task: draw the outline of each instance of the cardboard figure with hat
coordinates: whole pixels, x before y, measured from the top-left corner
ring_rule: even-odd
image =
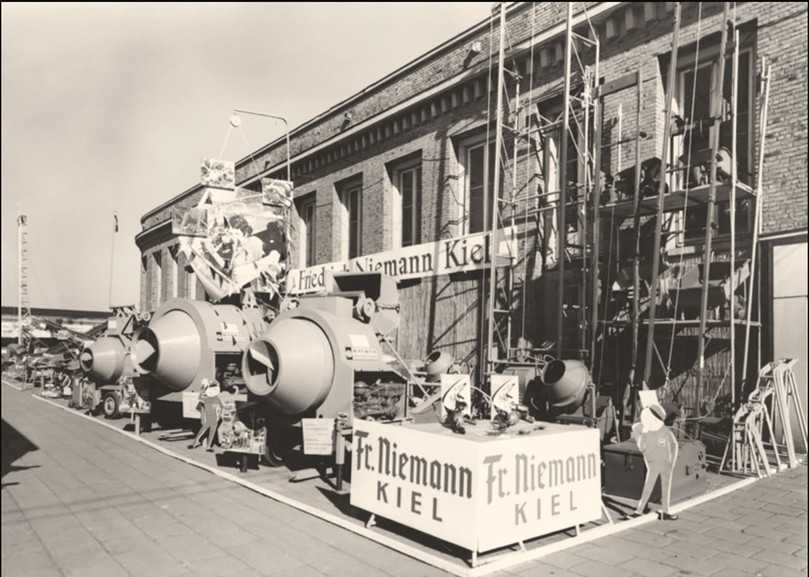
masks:
[[[213,441],[218,427],[221,410],[220,388],[219,383],[215,380],[202,379],[201,384],[200,401],[203,405],[202,416],[202,425],[197,434],[192,445],[188,447],[192,449],[201,446],[203,436],[207,434],[207,451],[213,452]]]
[[[678,452],[678,443],[674,434],[665,424],[665,411],[659,403],[653,403],[644,407],[640,414],[640,422],[634,424],[632,428],[632,437],[637,444],[643,456],[646,467],[646,475],[640,499],[635,510],[631,516],[640,516],[644,512],[656,482],[659,476],[661,483],[661,497],[662,511],[659,516],[664,520],[675,520],[679,517],[670,513],[670,505],[672,480]]]

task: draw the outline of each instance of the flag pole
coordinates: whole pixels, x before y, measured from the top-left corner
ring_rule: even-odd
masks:
[[[110,256],[109,275],[108,298],[108,305],[111,310],[113,305],[112,301],[114,272],[115,252],[115,241],[119,226],[118,221],[118,215],[117,211],[113,211],[113,225],[111,235]]]

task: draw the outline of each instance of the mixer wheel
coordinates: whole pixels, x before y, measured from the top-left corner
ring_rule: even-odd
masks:
[[[119,417],[119,401],[117,395],[113,392],[109,392],[103,396],[101,405],[104,416],[108,419],[113,419]]]

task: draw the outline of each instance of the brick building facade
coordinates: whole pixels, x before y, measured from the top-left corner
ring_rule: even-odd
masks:
[[[485,20],[291,131],[292,178],[295,184],[295,234],[291,266],[302,268],[459,236],[486,228],[480,189],[487,115],[493,93],[492,62],[497,54],[498,23]],[[758,81],[764,59],[773,65],[763,177],[762,249],[764,356],[806,356],[806,283],[805,264],[807,227],[806,4],[741,2],[733,10],[740,33],[739,179],[754,185],[760,120]],[[616,141],[635,134],[635,86],[626,81],[640,71],[643,91],[641,158],[660,156],[664,120],[666,63],[671,53],[673,3],[579,2],[574,7],[575,29],[586,35],[591,24],[600,38],[604,141]],[[480,272],[421,278],[400,283],[402,325],[396,338],[404,356],[422,359],[431,349],[445,349],[476,367],[479,362],[484,312]],[[523,78],[521,103],[527,109],[555,115],[563,78],[565,3],[518,3],[507,6],[508,58]],[[177,253],[169,221],[170,207],[195,205],[202,189],[194,186],[144,215],[137,243],[142,252],[141,309],[151,310],[172,296],[205,297],[202,290]],[[681,86],[688,84],[703,99],[718,52],[723,3],[703,3],[699,19],[697,3],[683,3],[678,72]],[[526,225],[520,235],[520,251],[532,262],[525,281],[533,283],[519,315],[534,343],[548,336],[553,298],[541,278],[549,273],[541,265],[535,236]],[[285,177],[285,141],[279,138],[237,163],[236,180],[240,186],[257,187],[261,176]],[[634,163],[634,142],[605,151],[601,167],[611,174]],[[787,341],[780,337],[785,318],[803,318]],[[674,97],[677,110],[685,109],[690,92],[680,88]],[[695,83],[692,78],[698,39],[700,59]],[[523,185],[554,189],[552,182],[531,183],[530,177]],[[517,161],[517,171],[531,172],[525,159]],[[620,109],[620,135],[615,121]],[[741,213],[752,215],[751,203]]]

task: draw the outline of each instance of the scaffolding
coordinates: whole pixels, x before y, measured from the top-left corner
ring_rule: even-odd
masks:
[[[622,87],[636,86],[634,134],[623,134],[623,107],[618,108],[617,117],[607,119],[604,110],[604,80],[600,75],[600,39],[584,8],[574,17],[574,3],[568,3],[564,39],[564,71],[560,113],[555,117],[542,114],[533,96],[534,15],[532,10],[528,97],[521,101],[521,75],[512,51],[509,61],[505,6],[499,5],[499,45],[496,78],[494,177],[490,199],[492,245],[496,247],[504,231],[515,234],[515,223],[522,223],[523,241],[514,243],[517,251],[506,264],[492,257],[484,290],[486,331],[485,367],[487,375],[504,366],[519,365],[518,353],[524,345],[529,223],[545,233],[544,219],[554,220],[549,229],[555,240],[555,258],[544,259],[549,238],[543,238],[544,275],[556,275],[555,342],[542,344],[541,352],[554,351],[559,358],[576,358],[586,362],[597,383],[612,380],[624,401],[625,417],[634,418],[635,390],[659,385],[676,400],[691,377],[695,396],[687,410],[697,424],[712,411],[729,382],[731,412],[736,410],[743,383],[749,386],[751,347],[757,341],[757,363],[761,366],[760,309],[756,254],[761,207],[763,158],[770,77],[766,63],[761,76],[756,182],[748,184],[739,178],[738,131],[739,30],[730,3],[723,3],[718,62],[712,72],[708,117],[696,118],[693,108],[675,113],[674,95],[682,88],[678,60],[681,3],[674,3],[672,43],[665,82],[666,100],[661,151],[645,159],[640,150],[647,137],[642,125],[645,77],[642,65]],[[552,132],[558,135],[558,187],[535,191],[527,183],[550,182],[547,163],[537,162],[522,187],[518,182],[518,167],[556,144],[545,137]],[[672,370],[675,340],[696,338],[695,374],[681,370],[682,382],[675,391]],[[612,367],[612,375],[603,370],[609,344],[631,338],[631,357],[627,369]],[[711,388],[705,362],[717,343],[729,341],[730,359]],[[737,208],[740,201],[754,207],[751,235],[737,234]],[[688,210],[692,217],[706,211],[701,241],[686,236]],[[702,6],[699,2],[692,90],[696,90],[702,35]],[[697,316],[685,319],[680,294],[699,292]],[[718,206],[728,206],[730,237],[718,237]],[[618,148],[618,176],[603,167],[602,151]],[[634,168],[621,170],[621,148],[634,142]],[[696,129],[709,131],[708,149],[691,150]],[[603,143],[602,127],[618,125],[618,138]],[[621,231],[633,233],[629,250],[621,250]],[[510,324],[519,312],[523,317],[518,340]],[[730,147],[722,147],[719,130],[731,130]],[[666,360],[657,345],[661,334],[669,344]],[[730,67],[730,99],[726,98],[726,59]],[[742,355],[742,379],[737,378],[737,351]],[[685,281],[696,275],[692,288],[684,286]],[[502,175],[510,169],[510,189]],[[654,243],[646,242],[651,227]],[[617,308],[618,294],[625,307]],[[679,262],[660,260],[674,256]]]
[[[691,413],[699,428],[699,420],[712,411],[726,381],[730,383],[730,406],[737,407],[736,350],[736,330],[745,327],[743,370],[747,376],[751,328],[759,329],[760,322],[752,319],[758,220],[753,223],[753,239],[746,238],[740,243],[736,230],[738,201],[756,203],[757,215],[760,208],[762,161],[757,168],[758,184],[753,188],[739,180],[737,151],[739,42],[738,28],[730,15],[730,2],[724,5],[718,63],[711,90],[710,117],[699,120],[701,126],[710,125],[710,154],[699,168],[706,172],[706,181],[693,182],[692,172],[698,167],[689,143],[687,153],[679,158],[675,156],[674,139],[686,139],[697,123],[692,110],[675,130],[672,99],[677,87],[676,65],[681,8],[679,2],[675,6],[673,40],[667,84],[667,98],[660,176],[656,195],[644,195],[637,177],[634,198],[609,201],[601,207],[602,218],[619,219],[633,218],[636,250],[633,256],[632,324],[633,348],[640,342],[640,324],[646,328],[643,379],[635,372],[638,353],[634,352],[630,382],[630,386],[647,388],[651,382],[653,365],[657,360],[662,371],[664,388],[671,385],[672,357],[678,328],[696,328],[697,347],[695,399]],[[671,281],[676,283],[673,314],[667,318],[658,318],[657,306],[663,300],[660,269],[663,238],[678,240],[685,246],[685,216],[688,209],[704,208],[706,216],[702,244],[679,248],[680,258]],[[700,245],[703,249],[697,286],[700,294],[698,319],[684,320],[678,316],[684,270],[682,258],[688,247],[697,250]],[[712,392],[707,402],[703,402],[702,395],[706,391],[706,353],[710,341],[726,337],[712,337],[710,332],[727,327],[730,360],[718,386]],[[647,317],[642,317],[639,273],[641,228],[639,224],[644,217],[654,224],[654,233]],[[731,230],[728,241],[717,245],[716,208],[721,203],[727,203]],[[768,71],[765,66],[759,145],[759,153],[762,160],[769,79]],[[657,346],[655,327],[670,327],[668,360],[664,360]],[[711,315],[709,304],[716,292],[724,292],[728,310],[725,315]],[[720,125],[729,122],[732,136],[730,152],[720,147]],[[730,103],[724,101],[726,76],[723,69],[729,52],[732,65]],[[737,315],[735,304],[740,287],[743,291],[742,300],[747,305],[747,314]],[[719,178],[719,166],[724,159],[725,177]],[[699,38],[693,66],[699,66]],[[728,29],[733,31],[733,42],[729,51]],[[711,267],[718,267],[715,275]]]
[[[514,60],[508,65],[505,58],[506,32],[505,6],[499,5],[500,33],[495,112],[495,153],[491,203],[493,245],[497,246],[505,230],[510,240],[516,237],[516,222],[524,224],[521,254],[514,254],[513,246],[521,247],[519,242],[505,243],[509,248],[509,267],[493,257],[488,271],[487,312],[487,370],[515,363],[515,357],[525,339],[525,308],[527,285],[528,235],[525,229],[530,219],[539,230],[544,212],[553,211],[557,225],[552,225],[556,240],[556,262],[558,266],[558,340],[551,346],[540,347],[543,353],[553,348],[561,359],[568,350],[564,345],[567,335],[574,335],[575,344],[569,348],[575,357],[584,360],[591,359],[595,332],[589,329],[596,321],[597,309],[586,305],[597,301],[598,233],[597,205],[600,194],[600,143],[601,116],[599,112],[599,41],[591,23],[586,19],[589,32],[586,36],[573,31],[572,3],[568,3],[565,55],[565,79],[561,117],[552,119],[542,115],[533,99],[533,15],[528,98],[521,100],[520,86],[523,79]],[[545,174],[531,174],[522,185],[518,182],[519,162],[528,163],[543,150],[542,141],[549,132],[557,134],[561,142],[557,189],[535,192],[527,184],[538,179],[545,180]],[[514,343],[512,325],[515,312],[510,304],[521,304],[520,342]],[[510,172],[510,191],[503,195],[502,174]],[[567,284],[577,287],[572,300],[565,300]],[[504,163],[511,151],[511,165]]]
[[[22,345],[24,341],[24,329],[30,325],[31,310],[30,306],[29,283],[29,269],[28,224],[28,218],[26,214],[22,213],[18,213],[17,218],[17,249],[18,277],[18,345]]]

